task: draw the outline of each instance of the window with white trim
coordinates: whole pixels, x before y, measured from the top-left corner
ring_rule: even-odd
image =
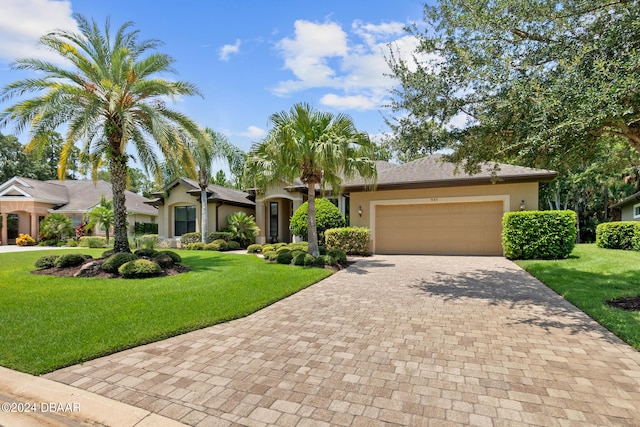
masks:
[[[636,219],[640,218],[640,204],[635,204],[633,207],[633,218]]]

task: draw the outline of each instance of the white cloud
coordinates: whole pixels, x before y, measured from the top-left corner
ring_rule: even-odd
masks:
[[[58,63],[63,63],[63,59],[57,54],[48,51],[37,46],[38,41],[41,36],[53,30],[60,29],[77,31],[77,23],[72,17],[71,4],[69,0],[3,0],[0,16],[0,40],[4,40],[0,45],[0,56],[10,61],[20,58],[38,58]]]
[[[389,89],[395,82],[387,76],[390,71],[385,58],[389,55],[389,47],[393,45],[394,53],[406,59],[410,59],[417,44],[415,38],[406,34],[404,30],[405,24],[398,22],[374,24],[355,21],[351,26],[351,34],[346,33],[340,24],[333,22],[317,23],[301,20],[297,20],[294,26],[294,36],[290,38],[283,38],[276,46],[284,60],[284,68],[290,70],[295,78],[279,82],[272,90],[275,95],[282,96],[309,89],[329,89],[333,91],[324,95],[321,100],[321,104],[341,109],[369,110],[379,108],[383,105]]]
[[[230,56],[230,55],[238,53],[240,49],[241,41],[240,39],[237,39],[234,45],[229,44],[225,45],[221,48],[220,47],[219,55],[219,59],[223,61],[228,61]]]
[[[325,95],[320,99],[320,103],[323,105],[334,108],[338,110],[370,110],[378,107],[379,105],[373,98],[362,95],[350,96],[342,96],[330,93]]]
[[[266,132],[265,130],[255,126],[249,126],[246,131],[238,134],[239,136],[251,138],[258,138],[263,136],[267,133]]]

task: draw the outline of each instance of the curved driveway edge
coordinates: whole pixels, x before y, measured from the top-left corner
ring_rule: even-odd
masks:
[[[192,425],[269,425],[292,426],[321,425],[378,425],[577,426],[637,425],[640,412],[640,354],[504,257],[376,256],[367,258],[321,282],[247,317],[46,374],[47,378],[99,394]]]

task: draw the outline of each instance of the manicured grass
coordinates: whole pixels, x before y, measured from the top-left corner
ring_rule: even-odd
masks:
[[[270,264],[253,255],[237,255],[206,251],[177,251],[192,269],[189,273],[168,277],[139,280],[55,277],[30,274],[36,259],[46,254],[72,252],[87,253],[99,258],[102,249],[78,249],[0,254],[0,365],[32,374],[40,374],[118,351],[247,315],[296,292],[330,275],[330,270]]]
[[[567,260],[550,261],[530,260],[516,262],[523,268],[633,347],[640,350],[640,312],[632,312],[619,309],[607,305],[606,301],[617,298],[640,295],[640,252],[597,248],[594,244],[582,244],[577,246]]]

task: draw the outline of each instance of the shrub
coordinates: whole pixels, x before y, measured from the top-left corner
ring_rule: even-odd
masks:
[[[278,253],[274,251],[269,251],[262,254],[265,260],[271,261],[275,261],[278,255]]]
[[[60,213],[50,213],[44,218],[40,224],[40,232],[45,240],[55,240],[56,243],[61,240],[74,235],[74,228],[70,218]]]
[[[293,251],[294,250],[300,250],[306,252],[308,252],[308,242],[298,242],[294,243],[291,243],[287,245],[288,248]]]
[[[315,257],[313,265],[320,266],[324,266],[325,264],[325,258],[327,258],[331,259],[332,258],[326,255],[321,255],[317,257]]]
[[[192,232],[190,233],[185,233],[181,235],[180,241],[182,245],[188,245],[192,243],[196,243],[201,242],[201,233],[197,232]]]
[[[227,242],[228,250],[236,250],[241,249],[242,245],[238,242],[234,240],[232,240]]]
[[[596,245],[601,248],[610,249],[617,249],[630,250],[634,249],[634,241],[639,240],[633,237],[640,234],[640,223],[633,221],[618,221],[599,224],[596,229]]]
[[[24,234],[20,233],[18,237],[16,239],[16,245],[21,246],[31,246],[35,245],[36,241],[28,234]]]
[[[60,256],[56,259],[54,263],[55,267],[62,268],[76,266],[81,265],[85,261],[85,257],[81,254],[65,254]]]
[[[255,239],[261,229],[255,224],[255,219],[252,215],[248,215],[244,212],[238,211],[226,217],[227,227],[228,231],[233,235],[231,239],[238,241],[243,246],[249,245],[255,242]]]
[[[158,224],[156,223],[151,223],[135,222],[134,225],[134,234],[137,235],[142,235],[146,234],[157,235],[158,233]]]
[[[336,262],[342,264],[347,262],[347,257],[345,252],[339,249],[331,249],[327,251],[327,255],[324,255],[333,258]],[[331,265],[336,265],[334,264],[328,264]]]
[[[185,249],[190,250],[204,250],[205,244],[201,242],[194,242],[186,245]]]
[[[293,257],[290,251],[281,251],[283,252],[278,252],[276,258],[277,263],[282,264],[290,264],[293,258]]]
[[[82,247],[97,248],[101,248],[106,246],[106,238],[101,236],[84,236],[79,239],[79,246]]]
[[[103,252],[101,255],[102,258],[107,258],[115,253],[113,249],[109,249],[109,250]]]
[[[45,269],[54,267],[56,260],[60,257],[57,255],[47,255],[41,257],[37,259],[35,263],[35,267],[38,269]]]
[[[275,251],[276,250],[279,248],[288,246],[288,244],[283,242],[280,242],[272,244]]]
[[[166,268],[170,267],[175,263],[174,259],[170,256],[168,254],[164,253],[165,254],[160,254],[156,256],[153,260],[155,262],[162,268]]]
[[[370,230],[365,227],[346,227],[342,228],[336,228],[325,231],[325,240],[327,248],[331,250],[335,249],[340,250],[349,255],[363,255],[368,254],[370,238]]]
[[[115,253],[105,260],[102,265],[102,270],[111,273],[117,273],[120,266],[126,263],[137,259],[136,255],[129,253]]]
[[[126,278],[142,278],[156,276],[161,273],[161,267],[155,262],[143,259],[137,259],[128,262],[120,266],[118,270],[119,274]]]
[[[258,253],[262,252],[262,245],[256,244],[252,244],[254,245],[249,245],[247,248],[247,252],[250,253]]]
[[[133,252],[138,257],[147,257],[152,258],[158,255],[158,251],[155,250],[151,248],[142,248],[144,249],[139,249]]]
[[[215,231],[217,232],[212,232],[207,235],[207,243],[213,242],[213,241],[217,240],[222,239],[228,242],[229,241],[233,239],[233,233],[224,231]]]
[[[572,211],[524,211],[520,212],[508,212],[504,214],[503,221],[502,242],[506,257],[510,259],[560,259],[568,257],[574,247],[577,233],[576,224],[576,214]]]
[[[220,249],[218,250],[224,251],[228,250],[228,242],[223,239],[217,239],[210,243],[218,244],[220,247]]]
[[[306,266],[310,266],[315,264],[315,257],[308,253],[304,255],[303,261],[303,265]]]
[[[324,246],[319,246],[319,255],[326,255],[327,253],[327,248]]]
[[[74,239],[67,239],[66,244],[67,247],[77,247],[78,245],[78,241]]]
[[[145,249],[152,249],[158,245],[158,235],[156,234],[145,234],[147,235],[143,235],[138,238],[138,242],[139,246]]]
[[[222,251],[223,249],[222,245],[218,242],[217,241],[215,242],[208,243],[204,245],[203,250],[212,251]]]
[[[273,251],[276,249],[274,244],[266,244],[262,246],[262,251],[263,253],[271,251]]]
[[[276,249],[275,252],[279,253],[284,252],[291,252],[291,250],[290,248],[286,246],[283,246]]]
[[[316,226],[318,237],[318,242],[323,245],[325,238],[324,234],[326,230],[345,226],[345,218],[337,207],[327,199],[321,198],[316,200]],[[305,202],[295,211],[290,220],[290,229],[294,235],[301,236],[307,239],[308,235],[307,223],[308,221],[308,202]]]
[[[335,266],[341,263],[339,260],[334,257],[330,255],[324,255],[317,258],[323,258],[323,264],[326,265]]]
[[[162,250],[164,251],[159,251],[156,256],[156,257],[162,255],[166,255],[172,258],[175,263],[179,263],[182,262],[182,259],[180,255],[175,252],[166,250]]]

